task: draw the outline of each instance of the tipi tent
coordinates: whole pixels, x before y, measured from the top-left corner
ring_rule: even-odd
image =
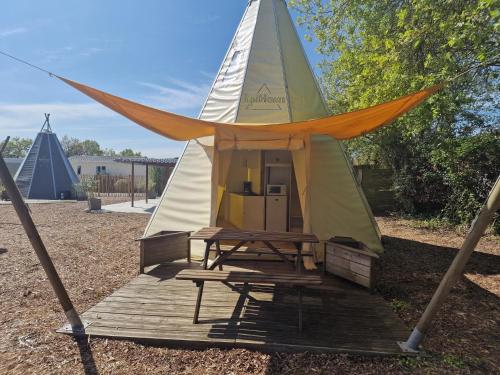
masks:
[[[39,132],[28,153],[18,170],[15,176],[15,181],[23,197],[30,199],[41,199],[54,200],[63,198],[66,199],[71,197],[73,185],[79,182],[79,180],[67,158],[55,133],[52,132],[49,120],[49,114],[45,114],[45,121],[40,132]]]
[[[352,138],[389,124],[416,106],[444,86],[437,85],[392,101],[353,112],[330,116],[289,14],[285,0],[250,0],[198,120],[151,108],[58,76],[64,82],[144,127],[172,139],[189,141],[166,187],[161,199],[145,231],[146,236],[165,230],[194,231],[206,226],[234,226],[246,229],[284,230],[312,232],[324,241],[333,236],[348,236],[363,242],[373,250],[381,252],[380,233],[363,193],[356,180],[339,140]],[[200,248],[192,247],[192,253],[202,254],[201,243]],[[286,198],[272,197],[277,192]]]
[[[290,153],[296,182],[295,187],[299,197],[299,213],[302,217],[303,231],[315,233],[323,241],[335,235],[350,236],[364,242],[375,251],[382,251],[378,229],[366,200],[354,177],[348,160],[339,141],[327,136],[305,136],[301,139],[262,133],[236,139],[229,134],[227,138],[222,134],[215,137],[209,137],[189,141],[144,234],[150,235],[162,230],[196,230],[208,225],[216,225],[229,201],[228,194],[241,189],[243,180],[253,181],[254,193],[265,194],[262,175],[267,152],[272,159],[273,150],[281,150],[281,155],[287,160],[286,153]],[[285,0],[254,0],[249,3],[200,115],[201,120],[226,123],[286,123],[326,117],[329,113],[287,9]]]

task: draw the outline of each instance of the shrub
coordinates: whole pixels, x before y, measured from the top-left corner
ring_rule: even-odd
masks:
[[[97,180],[92,176],[82,176],[79,183],[73,185],[73,192],[77,200],[78,199],[85,199],[94,197],[97,190]]]

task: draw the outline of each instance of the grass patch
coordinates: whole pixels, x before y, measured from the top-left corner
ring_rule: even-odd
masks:
[[[445,219],[439,218],[433,217],[435,218],[417,219],[411,219],[409,226],[416,229],[437,230],[456,230],[457,227]]]
[[[448,366],[459,369],[466,368],[467,364],[466,360],[458,356],[449,354],[445,354],[442,358],[443,363]]]
[[[399,312],[403,311],[409,308],[410,304],[408,302],[395,298],[390,302],[390,304],[394,311]]]

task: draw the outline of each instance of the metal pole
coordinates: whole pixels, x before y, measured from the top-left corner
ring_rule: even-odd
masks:
[[[428,330],[434,317],[457,280],[462,274],[465,266],[480,239],[497,210],[500,208],[500,175],[496,181],[491,191],[485,204],[481,209],[475,219],[472,223],[468,233],[459,251],[439,285],[431,300],[419,321],[407,341],[398,343],[402,350],[406,352],[418,352],[418,347]]]
[[[146,164],[146,178],[145,187],[146,193],[145,202],[147,205],[148,201],[148,191],[149,189],[148,176],[149,178],[148,174],[149,170],[147,162]]]
[[[134,169],[134,162],[132,162],[131,167],[131,171],[132,175],[131,180],[131,207],[134,207],[134,198],[135,186]]]
[[[74,307],[55,268],[40,236],[25,204],[20,192],[15,183],[2,156],[0,154],[0,178],[5,186],[7,193],[28,237],[35,252],[63,309],[72,329],[75,334],[80,334],[84,332],[84,327],[77,312]]]

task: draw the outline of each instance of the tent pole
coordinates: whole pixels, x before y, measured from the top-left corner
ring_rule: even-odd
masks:
[[[146,173],[145,180],[146,178],[145,185],[145,189],[146,193],[145,202],[147,205],[148,201],[148,193],[149,189],[148,178],[149,177],[148,174],[149,170],[147,162],[146,165]]]
[[[434,317],[457,280],[462,274],[465,266],[480,239],[493,217],[495,213],[500,207],[500,175],[496,181],[489,195],[487,200],[472,223],[468,233],[459,251],[439,285],[431,300],[419,321],[406,342],[400,342],[398,343],[402,350],[406,352],[418,352],[418,347],[428,330]]]
[[[7,193],[28,237],[35,252],[64,311],[74,334],[84,334],[84,329],[83,324],[69,297],[41,238],[31,217],[27,207],[13,179],[1,154],[0,155],[0,178],[5,186]]]
[[[134,207],[134,201],[135,185],[135,181],[134,172],[135,174],[134,167],[134,162],[132,162],[131,167],[131,175],[132,173],[131,182],[131,207]]]
[[[10,139],[10,136],[7,136],[7,137],[3,143],[2,148],[0,150],[0,156],[3,153],[6,148],[7,145]]]

